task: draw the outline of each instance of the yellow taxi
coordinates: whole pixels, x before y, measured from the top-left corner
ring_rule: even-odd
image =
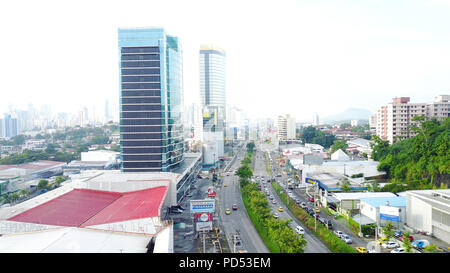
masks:
[[[388,242],[388,239],[386,238],[380,238],[382,239],[378,239],[377,242],[378,245],[382,245],[384,243]]]
[[[224,187],[227,187],[227,184],[223,184]]]
[[[231,214],[231,210],[230,209],[226,209],[225,212],[226,216],[227,215]]]
[[[278,207],[278,211],[283,212],[284,210],[282,207]]]
[[[355,249],[360,253],[368,253],[367,249],[364,247],[356,247]]]

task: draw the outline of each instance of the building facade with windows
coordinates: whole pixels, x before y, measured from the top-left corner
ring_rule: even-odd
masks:
[[[388,141],[392,144],[397,139],[403,139],[415,136],[415,133],[409,128],[413,125],[417,125],[418,123],[412,119],[417,116],[425,116],[426,118],[430,118],[434,117],[439,119],[443,119],[450,116],[450,95],[441,95],[436,97],[434,103],[410,103],[410,97],[402,97],[394,98],[391,103],[380,107],[377,112],[376,127],[376,135],[382,139]]]
[[[178,167],[183,160],[183,126],[182,121],[183,97],[182,74],[182,52],[179,40],[177,37],[167,35],[163,28],[136,28],[126,29],[118,28],[118,34],[120,97],[120,129],[121,171],[126,172],[166,172]]]

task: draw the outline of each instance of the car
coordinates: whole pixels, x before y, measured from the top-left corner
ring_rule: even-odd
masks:
[[[233,210],[237,210],[238,208],[237,204],[233,204],[232,207]]]
[[[399,247],[394,249],[390,252],[393,253],[405,253],[406,251],[404,247]]]
[[[261,189],[261,185],[259,184],[258,183],[258,188]]]
[[[386,238],[381,238],[377,240],[377,244],[380,245],[381,245],[387,242],[389,240]]]
[[[394,232],[394,237],[399,237],[403,235],[403,232],[398,230]]]
[[[266,191],[266,195],[269,196],[270,194],[270,192],[268,191]]]
[[[429,241],[425,240],[416,240],[418,241],[414,241],[411,245],[415,248],[422,249],[430,245]]]
[[[299,234],[302,235],[304,234],[304,229],[300,226],[296,226],[294,230]]]
[[[279,206],[281,207],[278,207],[278,211],[283,212],[284,211],[283,207]]]
[[[357,252],[362,253],[368,253],[368,250],[364,247],[357,247],[355,248]]]
[[[352,243],[352,239],[347,234],[343,234],[342,233],[341,238],[345,243],[350,244]]]
[[[341,238],[341,237],[344,233],[343,232],[339,230],[335,230],[334,233],[337,237]]]
[[[301,202],[300,205],[301,208],[305,209],[307,207],[305,202]]]
[[[318,220],[320,224],[325,225],[326,223],[326,219],[321,217],[318,217],[317,221]]]
[[[412,242],[414,241],[414,237],[410,235],[408,237],[411,243]],[[405,236],[403,235],[398,238],[398,239],[403,242],[403,241],[405,238]]]
[[[391,241],[390,241],[383,243],[381,246],[384,248],[397,248],[401,246],[396,242],[392,241]]]
[[[227,184],[223,184],[224,187],[227,187]]]
[[[276,204],[277,203],[276,199],[273,199],[272,202],[272,204]]]
[[[327,220],[326,226],[328,230],[329,228],[329,230],[333,229],[333,225],[331,220]]]
[[[273,199],[274,198],[272,194],[271,196],[270,194],[269,199]]]
[[[279,218],[279,217],[278,213],[276,213],[272,216],[275,218]]]
[[[314,202],[314,197],[309,197],[308,200],[310,202]]]
[[[226,216],[227,215],[231,214],[231,211],[228,207],[225,211]]]

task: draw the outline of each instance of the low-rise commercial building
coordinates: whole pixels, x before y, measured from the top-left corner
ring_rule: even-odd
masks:
[[[422,190],[406,191],[407,207],[407,225],[416,231],[423,231],[431,234],[435,237],[447,243],[450,243],[450,189],[445,189],[443,190]]]

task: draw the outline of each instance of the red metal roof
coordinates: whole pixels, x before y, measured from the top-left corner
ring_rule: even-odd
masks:
[[[107,206],[120,197],[120,193],[97,191],[85,189],[75,189],[67,193],[47,202],[8,219],[12,221],[24,222],[49,225],[68,226],[79,226]]]
[[[154,217],[159,216],[159,210],[167,190],[166,186],[157,187],[133,192],[124,193],[123,195],[86,222],[82,224],[82,227],[118,222],[143,218]]]
[[[29,210],[8,219],[8,220],[13,221],[50,225],[84,227],[89,226],[130,220],[142,218],[158,216],[159,211],[168,187],[162,186],[154,188],[132,192],[123,193],[100,191],[85,189],[75,189],[65,194]]]

